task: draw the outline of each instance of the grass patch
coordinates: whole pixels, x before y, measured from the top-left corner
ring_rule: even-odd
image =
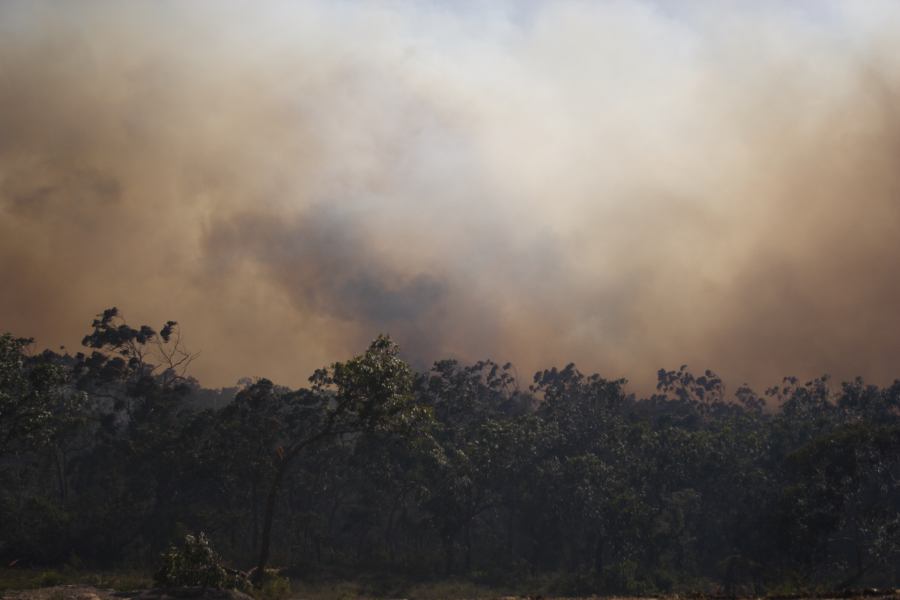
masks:
[[[377,580],[345,581],[318,581],[314,582],[294,580],[290,597],[306,600],[374,600],[381,599],[442,600],[496,598],[509,595],[518,595],[502,589],[464,580],[452,580],[429,582],[408,582],[396,580],[387,581]]]
[[[310,582],[294,581],[292,587],[294,597],[306,600],[353,600],[366,597],[363,593],[362,588],[358,583],[346,581],[324,582]]]
[[[261,589],[253,589],[251,593],[258,600],[285,600],[293,596],[292,581],[288,578],[276,574],[266,576]]]
[[[505,595],[502,590],[495,588],[489,588],[483,585],[463,580],[449,580],[445,581],[419,584],[410,586],[404,596],[413,600],[444,600],[452,598],[461,599],[494,598]]]
[[[116,591],[130,591],[152,587],[152,580],[146,573],[135,571],[86,571],[70,569],[55,570],[51,569],[2,568],[0,572],[0,591],[33,589],[63,585],[85,585],[105,589],[112,589]]]

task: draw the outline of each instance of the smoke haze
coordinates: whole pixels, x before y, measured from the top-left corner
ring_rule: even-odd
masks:
[[[46,2],[6,0],[0,11],[0,328],[75,350],[94,313],[116,304],[134,324],[179,320],[190,349],[202,351],[193,373],[206,385],[228,385],[247,374],[299,386],[315,368],[359,352],[377,332],[389,332],[419,368],[438,358],[512,360],[521,374],[570,361],[609,377],[625,377],[647,390],[657,368],[714,369],[730,383],[772,384],[785,375],[862,375],[881,384],[900,374],[900,4],[885,2],[732,3],[572,2],[412,3]]]

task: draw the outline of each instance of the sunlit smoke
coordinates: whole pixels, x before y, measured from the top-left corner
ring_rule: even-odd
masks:
[[[584,370],[632,380],[638,390],[649,388],[658,367],[715,369],[730,383],[771,384],[784,375],[862,375],[880,383],[900,375],[900,113],[900,5],[885,2],[693,3],[612,2],[350,3],[324,1],[303,3],[3,2],[0,15],[0,329],[75,349],[94,313],[115,304],[134,322],[180,321],[190,349],[202,351],[194,373],[206,385],[226,385],[247,374],[299,386],[315,368],[358,352],[378,332],[391,332],[418,368],[438,358],[512,360],[522,373],[574,361]]]

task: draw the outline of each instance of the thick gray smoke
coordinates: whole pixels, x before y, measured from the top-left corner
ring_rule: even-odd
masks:
[[[202,350],[195,373],[207,385],[229,384],[248,374],[299,386],[314,368],[357,352],[378,332],[390,332],[420,367],[437,358],[512,360],[521,373],[573,361],[586,370],[627,377],[646,390],[658,367],[713,368],[732,383],[774,384],[782,375],[862,375],[882,383],[900,373],[900,4],[874,2],[721,3],[585,2],[431,3],[46,2],[6,0],[0,10],[0,329],[75,348],[95,312],[117,304],[133,322],[180,321],[191,350]]]

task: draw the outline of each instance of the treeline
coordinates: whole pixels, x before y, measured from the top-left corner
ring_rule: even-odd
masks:
[[[187,375],[192,355],[182,347],[176,322],[158,329],[129,326],[114,308],[97,317],[80,354],[35,353],[30,340],[0,336],[0,560],[19,565],[151,566],[168,543],[191,531],[205,531],[218,551],[239,567],[278,565],[308,576],[324,573],[386,573],[409,578],[468,577],[482,582],[504,584],[519,578],[556,578],[565,592],[662,592],[687,589],[758,592],[792,586],[834,588],[900,582],[900,381],[885,389],[856,380],[837,385],[825,378],[803,383],[791,377],[760,395],[745,387],[729,395],[715,373],[694,376],[686,369],[658,372],[658,393],[642,399],[624,392],[623,383],[581,373],[573,366],[539,372],[528,384],[519,381],[510,365],[440,361],[428,373],[413,373],[389,338],[379,337],[362,355],[314,372],[306,389],[292,390],[261,379],[226,392],[205,390]]]

